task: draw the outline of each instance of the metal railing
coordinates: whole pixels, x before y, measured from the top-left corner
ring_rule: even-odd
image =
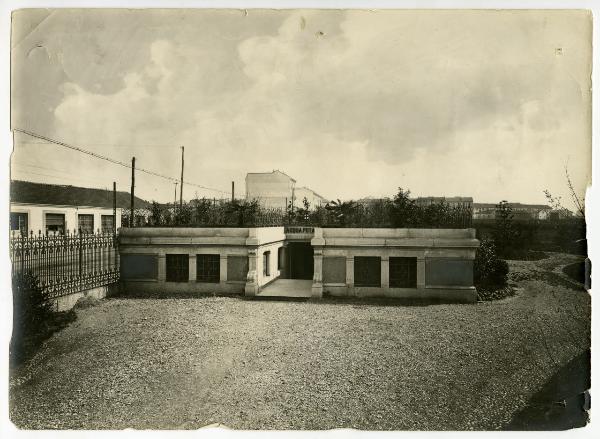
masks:
[[[110,284],[119,281],[119,258],[117,246],[117,237],[112,233],[103,233],[99,232],[95,234],[73,233],[50,235],[35,234],[31,231],[29,235],[11,236],[9,245],[13,277],[22,273],[31,273],[37,277],[42,288],[47,291],[50,297],[58,297],[84,290]]]

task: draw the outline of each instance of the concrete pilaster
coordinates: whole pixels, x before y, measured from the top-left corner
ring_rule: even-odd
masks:
[[[381,287],[384,288],[389,288],[389,258],[388,256],[384,256],[382,257],[381,258]]]
[[[350,288],[354,287],[354,258],[353,256],[349,256],[347,257],[346,258],[346,285]]]
[[[323,262],[323,254],[321,248],[315,248],[313,256],[314,262],[313,282],[312,287],[312,297],[322,297],[323,291],[323,284],[322,280],[323,276],[322,274]]]
[[[257,258],[258,258],[256,249],[252,249],[248,251],[248,257],[249,267],[245,289],[245,295],[249,296],[253,296],[257,294],[259,289],[258,284],[258,275],[257,268],[258,270]]]
[[[417,288],[421,289],[426,287],[425,286],[425,259],[424,257],[421,257],[417,258]]]
[[[191,282],[195,282],[197,277],[197,258],[196,254],[190,254],[189,257],[188,280]]]
[[[165,282],[166,280],[166,255],[164,254],[159,254],[158,257],[158,281],[161,282]]]
[[[220,282],[224,284],[227,280],[227,255],[221,254],[220,257]]]

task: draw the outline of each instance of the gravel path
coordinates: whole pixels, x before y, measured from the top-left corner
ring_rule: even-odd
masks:
[[[94,307],[78,310],[78,320],[50,339],[36,357],[12,375],[10,384],[11,420],[21,428],[87,428],[198,428],[215,422],[237,429],[309,429],[354,428],[371,430],[392,429],[500,429],[561,366],[589,347],[590,299],[584,290],[560,276],[560,267],[574,261],[573,257],[555,254],[545,261],[511,262],[511,278],[518,288],[518,295],[501,301],[466,305],[401,306],[394,304],[326,300],[319,302],[268,301],[226,297],[182,298],[108,299]]]

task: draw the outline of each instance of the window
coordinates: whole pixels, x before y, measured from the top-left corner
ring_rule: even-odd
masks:
[[[361,287],[381,287],[381,261],[380,257],[372,257],[354,257],[354,285]]]
[[[80,233],[89,234],[94,234],[94,214],[78,214],[78,229]]]
[[[20,213],[10,212],[10,231],[20,231],[22,235],[26,235],[28,232],[28,213]]]
[[[284,248],[279,246],[278,251],[277,266],[278,270],[282,270],[284,266]]]
[[[220,255],[216,254],[211,254],[207,255],[203,254],[199,254],[196,261],[197,267],[197,282],[220,283]]]
[[[47,234],[65,234],[65,214],[60,214],[46,213],[45,217],[46,231]]]
[[[263,254],[263,275],[266,276],[270,276],[270,251],[265,251]]]
[[[417,257],[389,257],[389,286],[393,288],[416,288]]]
[[[101,215],[101,227],[102,233],[113,233],[114,231],[114,215]]]
[[[188,282],[189,278],[189,255],[185,254],[166,254],[166,282]]]

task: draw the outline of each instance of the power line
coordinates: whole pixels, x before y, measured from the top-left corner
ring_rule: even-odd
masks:
[[[86,150],[82,148],[35,133],[23,129],[13,128],[13,130],[45,141],[51,143],[92,156],[93,157],[103,160],[131,169],[131,165],[122,161]],[[151,175],[169,180],[174,182],[179,180],[173,177],[168,176],[146,169],[136,167],[136,171],[142,172]],[[229,194],[229,192],[185,181],[184,184],[204,189],[225,194]]]

